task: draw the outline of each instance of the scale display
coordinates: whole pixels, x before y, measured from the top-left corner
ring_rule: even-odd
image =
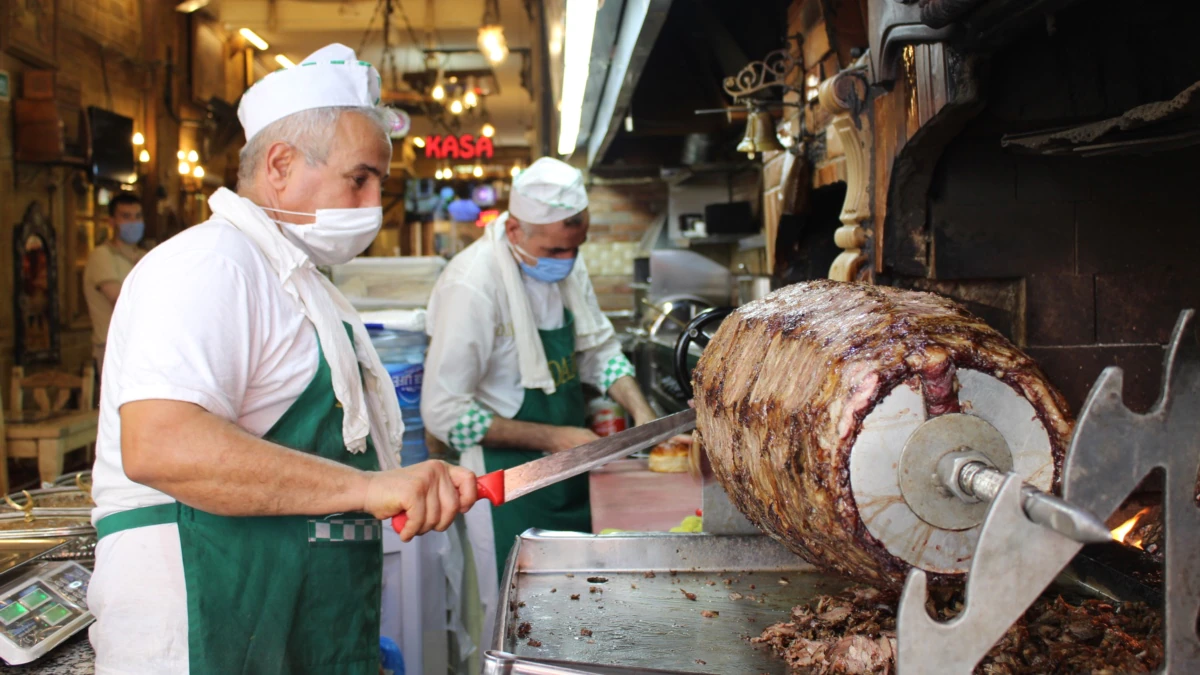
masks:
[[[74,562],[33,563],[24,573],[0,587],[0,658],[12,665],[27,663],[41,656],[92,622],[93,618],[86,604],[86,596],[91,574],[87,569]]]

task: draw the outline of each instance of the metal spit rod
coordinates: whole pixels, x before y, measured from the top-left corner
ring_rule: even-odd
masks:
[[[1111,541],[1112,535],[1106,524],[1089,511],[1070,504],[1029,484],[1022,484],[1021,493],[1023,511],[1031,521],[1049,528],[1069,538],[1082,543],[1101,543]],[[990,503],[995,500],[1006,477],[1006,473],[996,469],[975,455],[965,452],[948,453],[939,464],[939,475],[948,489],[964,501],[985,501]]]

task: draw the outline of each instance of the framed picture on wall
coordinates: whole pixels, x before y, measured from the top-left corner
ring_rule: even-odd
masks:
[[[0,47],[6,52],[32,65],[49,68],[56,68],[56,18],[57,0],[9,0],[0,4]]]

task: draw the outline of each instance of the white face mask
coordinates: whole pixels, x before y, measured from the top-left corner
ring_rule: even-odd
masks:
[[[295,212],[261,207],[264,211],[315,218],[312,224],[296,224],[274,220],[280,225],[285,236],[303,251],[316,265],[332,265],[346,263],[361,253],[372,243],[382,226],[383,214],[382,207],[371,207],[328,209],[319,209],[314,213]]]

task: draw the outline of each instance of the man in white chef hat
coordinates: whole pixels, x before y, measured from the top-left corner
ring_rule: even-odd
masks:
[[[210,199],[213,218],[165,242],[142,260],[126,280],[108,335],[93,490],[99,544],[89,594],[97,674],[285,674],[378,673],[383,519],[407,511],[403,540],[448,525],[476,499],[474,474],[437,461],[397,469],[403,427],[395,392],[354,309],[315,267],[347,262],[370,245],[381,225],[381,187],[391,163],[390,116],[379,106],[379,74],[344,45],[323,47],[294,68],[270,74],[244,94],[238,113],[248,140],[241,154],[238,193],[221,188]]]
[[[432,342],[426,359],[421,401],[422,418],[430,434],[462,452],[462,465],[478,473],[508,468],[596,439],[585,426],[586,411],[582,383],[591,384],[627,408],[638,425],[656,418],[638,386],[611,323],[601,311],[579,251],[589,232],[588,198],[581,172],[558,159],[541,158],[517,176],[512,187],[508,211],[490,224],[484,236],[450,261],[438,280],[429,303],[427,323]],[[481,501],[468,515],[467,522],[485,602],[506,559],[516,536],[528,528],[591,532],[587,474],[544,488],[496,509]]]

